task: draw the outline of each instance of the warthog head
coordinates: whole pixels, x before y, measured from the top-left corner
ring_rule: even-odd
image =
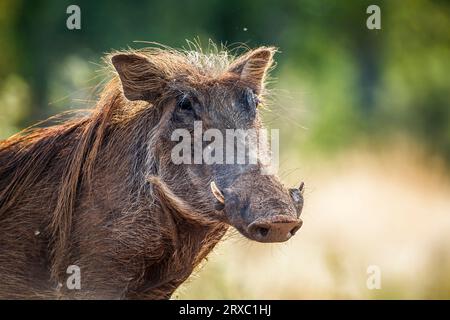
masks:
[[[270,172],[268,162],[262,159],[268,155],[254,146],[265,148],[260,111],[265,92],[265,81],[267,73],[273,62],[274,48],[260,47],[236,58],[230,58],[226,53],[206,54],[165,50],[114,54],[111,60],[118,73],[125,97],[130,100],[143,100],[150,103],[149,108],[158,119],[149,138],[148,147],[151,161],[147,161],[147,165],[154,167],[149,180],[161,201],[165,201],[165,205],[199,221],[207,223],[214,221],[225,222],[233,226],[249,239],[264,242],[280,242],[288,240],[303,225],[300,216],[303,205],[303,184],[297,188],[287,189],[283,186],[276,175]]]

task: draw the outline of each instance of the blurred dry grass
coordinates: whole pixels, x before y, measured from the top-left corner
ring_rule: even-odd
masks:
[[[220,245],[210,257],[209,262],[173,295],[177,299],[310,299],[421,298],[450,298],[450,183],[446,173],[435,159],[428,159],[411,147],[402,144],[378,153],[361,150],[349,153],[328,163],[324,161],[304,164],[302,171],[308,188],[303,216],[305,222],[299,233],[287,243],[266,245],[248,241],[239,235],[234,235]],[[368,290],[366,286],[367,275],[366,270],[369,265],[380,266],[382,274],[382,290]],[[288,177],[286,182],[295,183],[294,177]]]

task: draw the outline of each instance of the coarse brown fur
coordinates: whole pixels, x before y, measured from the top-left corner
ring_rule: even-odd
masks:
[[[104,88],[96,106],[87,116],[77,117],[49,127],[28,129],[0,143],[0,298],[72,298],[155,299],[168,298],[222,238],[231,222],[222,211],[211,205],[216,199],[207,189],[212,176],[193,178],[190,171],[170,164],[170,150],[173,144],[168,141],[167,132],[173,129],[170,120],[176,106],[173,102],[177,94],[187,87],[200,95],[207,91],[213,96],[208,98],[226,102],[229,95],[224,88],[237,89],[250,86],[259,96],[264,95],[264,84],[266,73],[272,62],[273,48],[257,49],[235,59],[224,51],[208,54],[162,48],[116,53],[108,57],[124,55],[146,59],[153,63],[146,65],[132,65],[131,69],[118,70],[121,77],[115,75]],[[66,270],[69,265],[78,265],[81,271],[82,290],[69,290],[65,283],[68,276]],[[276,193],[287,194],[275,178],[265,177],[267,185],[274,182]],[[127,94],[127,86],[142,94],[138,98]],[[252,53],[252,63],[243,64]],[[257,118],[251,126],[261,126]],[[258,61],[258,54],[263,56],[263,62]]]

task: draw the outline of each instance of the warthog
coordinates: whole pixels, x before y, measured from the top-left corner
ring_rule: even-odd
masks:
[[[96,107],[87,115],[79,115],[45,127],[28,129],[0,143],[0,298],[168,299],[177,287],[183,283],[220,240],[231,225],[247,238],[262,242],[281,242],[289,239],[301,226],[300,214],[303,205],[302,188],[286,189],[275,175],[263,174],[260,162],[249,164],[175,164],[171,159],[171,151],[177,142],[170,138],[174,130],[181,128],[193,131],[194,121],[202,121],[203,129],[214,128],[222,132],[228,129],[249,129],[262,128],[258,105],[264,99],[266,75],[273,62],[274,48],[260,47],[234,58],[224,50],[210,53],[169,49],[165,47],[119,52],[107,56],[113,76],[100,95]],[[81,288],[70,288],[66,285],[67,267],[77,265],[81,273]]]

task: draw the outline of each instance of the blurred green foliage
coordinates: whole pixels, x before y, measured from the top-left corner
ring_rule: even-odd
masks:
[[[279,127],[289,128],[282,137],[289,148],[297,149],[300,144],[307,148],[331,151],[363,141],[379,141],[384,144],[397,134],[403,135],[426,146],[430,152],[442,155],[450,162],[450,67],[450,3],[446,1],[365,1],[345,2],[329,0],[244,1],[240,0],[162,1],[120,1],[116,0],[40,1],[0,0],[0,138],[5,138],[22,128],[65,109],[90,106],[93,88],[101,79],[101,74],[96,73],[102,54],[113,49],[146,46],[133,40],[155,41],[175,47],[186,45],[185,40],[197,37],[205,44],[211,38],[214,42],[227,44],[244,43],[252,47],[260,45],[276,45],[282,52],[277,56],[278,66],[273,75],[278,79],[277,103],[271,116]],[[66,9],[72,3],[81,7],[82,30],[68,30],[66,26]],[[381,7],[381,30],[367,30],[366,25],[366,9],[372,3]]]

